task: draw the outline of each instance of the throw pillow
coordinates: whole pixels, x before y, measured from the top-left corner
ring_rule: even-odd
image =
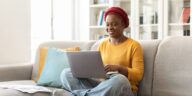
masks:
[[[52,48],[48,48],[48,51],[44,66],[42,72],[38,81],[37,80],[37,85],[45,86],[56,87],[61,87],[62,85],[60,79],[60,74],[64,68],[68,68],[69,67],[66,51],[64,51],[60,49]]]
[[[48,52],[48,47],[43,47],[39,49],[39,64],[38,73],[35,81],[38,81],[42,72],[45,62],[46,57]],[[71,48],[67,48],[61,50],[68,51],[80,51],[80,48],[78,47],[73,47]]]

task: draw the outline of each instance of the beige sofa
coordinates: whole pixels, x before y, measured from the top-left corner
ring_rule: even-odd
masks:
[[[151,40],[139,41],[143,47],[144,53],[145,70],[144,77],[139,87],[139,91],[138,95],[141,96],[192,96],[192,85],[191,87],[192,81],[192,37],[172,37],[162,40]],[[37,65],[35,64],[15,64],[13,65],[0,65],[0,85],[7,84],[24,84],[35,85],[36,83],[32,80],[37,74]],[[51,42],[43,43],[40,47],[44,46],[61,48],[74,47],[78,46],[83,50],[94,50],[97,48],[98,42],[92,41],[86,41],[88,42],[82,41],[53,41],[55,42]],[[0,96],[51,96],[51,94],[38,92],[38,93],[33,94],[23,93],[22,92],[11,89],[4,89],[0,88]],[[51,90],[55,90],[55,96],[69,96],[69,92],[66,91],[62,89],[50,88]]]

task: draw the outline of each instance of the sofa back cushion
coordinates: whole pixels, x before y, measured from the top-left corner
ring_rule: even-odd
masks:
[[[144,75],[142,81],[140,82],[138,96],[151,96],[152,86],[153,71],[154,63],[155,58],[158,46],[160,42],[160,40],[142,40],[144,41],[140,41],[140,43],[143,49],[144,55]]]
[[[96,51],[98,51],[99,44],[100,44],[102,40],[99,40],[97,41],[92,45],[91,50]]]
[[[152,96],[192,96],[192,85],[191,87],[192,81],[192,37],[171,37],[162,41],[159,46],[154,65],[154,76],[153,85]]]
[[[39,49],[43,47],[49,47],[62,49],[69,48],[79,47],[81,51],[82,50],[90,50],[92,45],[96,42],[94,41],[51,41],[43,43],[40,45],[39,46],[38,50],[37,48],[36,59],[35,64],[33,65],[32,80],[36,80],[38,74],[39,64],[39,54],[40,56],[39,52]]]

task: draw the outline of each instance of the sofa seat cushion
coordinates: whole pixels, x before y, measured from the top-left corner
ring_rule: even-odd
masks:
[[[4,89],[0,88],[0,96],[51,96],[51,93],[39,92],[32,94],[27,93],[23,93],[23,92],[12,89]],[[22,85],[36,85],[36,83],[32,80],[22,80],[18,81],[14,81],[0,82],[0,85],[13,85],[17,84]],[[48,88],[52,91],[56,93],[55,94],[54,96],[70,96],[70,93],[67,91],[66,91],[63,89],[48,87],[46,88]]]

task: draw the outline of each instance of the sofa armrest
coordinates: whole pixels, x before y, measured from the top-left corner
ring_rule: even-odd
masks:
[[[21,80],[29,80],[31,79],[32,69],[32,64],[28,64],[30,63],[26,64],[15,64],[9,65],[11,64],[5,65],[0,65],[0,82],[2,81],[6,81]]]

